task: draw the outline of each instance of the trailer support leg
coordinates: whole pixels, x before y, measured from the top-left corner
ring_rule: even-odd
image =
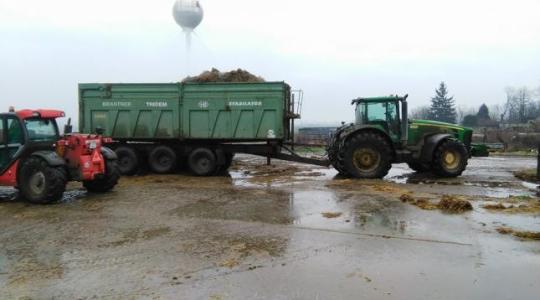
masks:
[[[267,166],[270,166],[271,164],[271,157],[269,156],[267,156]]]

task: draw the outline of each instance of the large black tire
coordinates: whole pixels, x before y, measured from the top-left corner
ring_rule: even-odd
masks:
[[[429,166],[423,163],[415,161],[413,161],[407,163],[409,167],[410,168],[416,172],[418,173],[422,173],[426,172],[430,170]]]
[[[133,175],[138,172],[139,166],[139,157],[137,153],[133,148],[126,146],[119,146],[115,151],[118,157],[117,162],[119,170],[122,175]]]
[[[442,177],[455,177],[460,176],[465,169],[468,163],[468,152],[464,144],[458,140],[450,139],[446,139],[435,150],[433,158],[432,169],[435,174]]]
[[[177,165],[177,156],[174,150],[167,146],[156,146],[150,153],[148,159],[148,163],[151,170],[156,173],[163,174],[170,173],[174,171]]]
[[[106,160],[105,164],[105,168],[106,172],[103,177],[90,181],[84,181],[83,186],[90,192],[98,193],[102,193],[107,192],[113,189],[118,182],[120,176],[120,172],[116,160]]]
[[[339,155],[339,144],[340,146],[339,140],[338,140],[336,135],[333,135],[329,143],[327,150],[329,160],[334,168],[338,171],[339,174],[345,176],[349,176],[349,175],[344,166],[343,158]]]
[[[382,178],[387,175],[391,167],[392,155],[392,147],[382,135],[372,132],[366,131],[354,135],[347,140],[342,148],[338,157],[342,157],[345,169],[350,176],[358,178]]]
[[[209,149],[205,148],[197,148],[190,153],[188,157],[188,165],[190,169],[195,175],[200,176],[209,176],[215,174],[218,167],[216,161],[216,157],[213,151]]]
[[[57,167],[49,166],[47,162],[40,158],[35,157],[31,157],[23,161],[18,176],[18,180],[20,191],[23,197],[31,203],[42,204],[52,203],[61,199],[65,190],[67,182],[67,177],[65,169],[62,167]]]

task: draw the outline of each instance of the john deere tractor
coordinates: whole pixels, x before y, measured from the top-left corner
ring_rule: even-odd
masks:
[[[353,99],[352,104],[356,106],[356,120],[354,124],[347,124],[339,127],[332,137],[327,150],[329,159],[334,167],[343,175],[360,178],[382,178],[390,171],[391,164],[405,162],[414,170],[418,172],[431,171],[435,174],[442,177],[455,177],[461,175],[467,165],[468,159],[474,151],[471,146],[472,129],[452,124],[432,121],[418,120],[408,120],[407,95],[401,97],[397,96]]]

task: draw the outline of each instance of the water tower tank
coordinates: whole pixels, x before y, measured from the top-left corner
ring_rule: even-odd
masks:
[[[201,22],[203,18],[203,10],[198,0],[177,0],[173,7],[173,15],[176,22],[179,25],[186,31],[191,31],[197,27]]]

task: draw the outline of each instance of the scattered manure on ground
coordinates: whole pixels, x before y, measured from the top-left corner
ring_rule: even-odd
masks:
[[[424,198],[418,198],[418,199],[407,193],[408,194],[403,194],[400,196],[400,200],[405,203],[409,203],[410,204],[418,207],[425,210],[432,210],[437,209],[437,206],[429,201],[428,199]]]
[[[539,181],[536,173],[537,172],[536,169],[522,169],[524,170],[520,170],[513,172],[513,173],[515,177],[524,181],[526,181],[536,183]]]
[[[443,211],[450,213],[462,213],[466,211],[469,211],[473,209],[472,205],[469,201],[457,198],[456,196],[444,195],[437,205],[438,208]]]
[[[510,234],[516,237],[526,240],[540,240],[540,232],[530,231],[518,231],[508,227],[498,227],[500,228],[496,228],[496,231],[501,234],[507,235]]]
[[[321,213],[323,217],[328,218],[337,218],[341,216],[342,214],[342,212],[323,212]]]
[[[504,200],[504,203],[499,202],[495,203],[491,203],[483,205],[482,208],[492,211],[503,213],[512,214],[520,213],[527,214],[540,214],[540,199],[527,196],[511,196]]]
[[[510,209],[514,207],[513,205],[507,206],[501,203],[497,203],[495,204],[486,204],[482,206],[482,208],[490,210],[501,210]]]

